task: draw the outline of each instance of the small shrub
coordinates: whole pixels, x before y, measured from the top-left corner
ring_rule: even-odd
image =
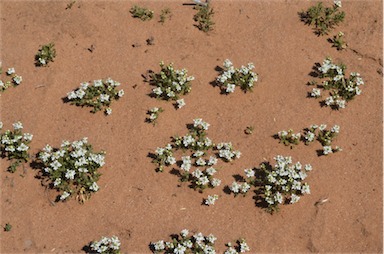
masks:
[[[154,124],[152,125],[156,125],[157,121],[158,118],[160,113],[164,111],[160,106],[160,108],[156,107],[155,107],[151,109],[146,113],[150,116],[147,119],[148,122]]]
[[[166,8],[161,10],[160,18],[159,22],[163,24],[165,23],[166,19],[168,19],[172,16],[171,11],[169,8]]]
[[[90,112],[95,113],[103,109],[106,115],[109,115],[113,112],[110,106],[113,100],[117,100],[124,95],[124,90],[117,91],[116,87],[120,86],[120,83],[109,78],[105,80],[94,80],[92,86],[90,83],[86,82],[81,83],[79,88],[75,90],[68,93],[67,98],[70,103],[78,106],[85,107],[83,106],[94,107]]]
[[[62,193],[56,200],[66,201],[70,196],[76,195],[77,200],[81,203],[90,198],[91,194],[99,190],[99,186],[97,185],[100,175],[97,170],[104,165],[105,152],[94,152],[92,146],[88,142],[88,138],[84,138],[81,140],[71,142],[67,141],[63,141],[59,149],[46,145],[38,155],[38,159],[37,162],[42,165],[41,173],[41,177],[46,180],[51,187]]]
[[[130,10],[130,12],[134,18],[140,18],[142,21],[151,20],[153,17],[154,12],[153,11],[148,9],[144,7],[140,7],[136,5],[134,5]]]
[[[6,74],[8,78],[9,76],[10,80],[6,80],[4,83],[2,79],[0,79],[0,92],[4,92],[6,90],[11,86],[13,86],[15,87],[21,84],[22,80],[22,76],[17,75],[15,69],[13,68],[8,68]],[[0,76],[2,73],[2,66],[0,61]]]
[[[29,152],[29,145],[33,137],[33,135],[29,133],[22,133],[23,126],[21,122],[17,122],[13,124],[14,130],[6,130],[3,134],[3,132],[0,133],[0,137],[1,143],[0,142],[1,157],[6,158],[11,161],[11,165],[8,167],[8,171],[12,173],[16,171],[18,166],[22,163],[27,163],[30,157]],[[0,130],[2,130],[3,124],[0,120]]]
[[[110,238],[106,237],[102,237],[101,240],[92,242],[90,246],[92,253],[112,254],[120,254],[120,245],[121,245],[120,241],[117,236],[113,236]]]
[[[300,13],[301,19],[304,23],[309,25],[314,26],[315,33],[320,36],[321,35],[325,35],[329,33],[332,29],[344,20],[345,16],[345,12],[339,10],[341,7],[341,1],[335,0],[333,7],[324,7],[322,2],[318,2],[317,5],[310,7],[305,13],[304,11]]]
[[[191,86],[190,82],[194,80],[194,76],[188,76],[186,69],[179,70],[175,70],[172,63],[168,65],[164,65],[164,61],[160,63],[161,71],[158,73],[153,73],[149,76],[151,76],[150,84],[151,84],[157,87],[152,90],[154,96],[159,99],[167,100],[178,100],[180,95],[188,94],[191,90]]]
[[[292,129],[290,129],[287,131],[283,130],[278,132],[278,136],[280,140],[280,143],[282,143],[287,146],[291,146],[292,149],[293,145],[298,145],[300,141],[301,134],[299,133],[295,134]]]
[[[344,33],[340,31],[338,34],[333,37],[334,38],[330,40],[333,45],[333,47],[336,47],[338,51],[339,50],[347,49],[348,45],[344,40]]]
[[[258,74],[252,71],[254,67],[253,63],[248,63],[247,67],[243,66],[242,65],[240,69],[234,68],[232,62],[228,59],[226,59],[223,64],[224,68],[223,72],[217,77],[216,81],[219,85],[223,93],[232,93],[235,91],[235,87],[238,86],[245,92],[253,90],[254,84],[258,79]]]
[[[35,57],[36,62],[36,66],[48,66],[49,62],[53,62],[55,57],[56,57],[56,51],[54,43],[51,42],[51,43],[44,45],[38,50],[38,52]]]
[[[10,223],[6,223],[4,227],[4,231],[6,232],[10,232],[12,228],[12,225]]]
[[[196,26],[198,29],[204,32],[208,32],[212,30],[215,23],[214,23],[212,19],[214,14],[213,8],[210,7],[209,3],[204,3],[206,4],[198,4],[194,7],[198,12],[193,16],[194,21],[198,23]]]
[[[245,130],[244,129],[245,134],[250,135],[252,134],[254,130],[254,126],[247,126]]]

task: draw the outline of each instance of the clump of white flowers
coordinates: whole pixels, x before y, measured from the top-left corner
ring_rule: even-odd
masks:
[[[109,115],[113,112],[110,106],[113,100],[117,100],[124,95],[124,89],[118,90],[117,87],[120,86],[120,82],[115,81],[110,78],[103,80],[94,80],[92,83],[88,82],[84,82],[80,84],[80,87],[75,90],[68,93],[67,96],[67,100],[72,104],[83,107],[85,106],[94,108],[90,111],[93,113],[104,109],[105,115]]]
[[[240,158],[241,154],[241,152],[237,150],[234,150],[231,142],[226,143],[224,142],[217,144],[216,148],[219,152],[219,157],[228,162],[232,161],[233,159]]]
[[[171,235],[172,239],[169,242],[162,240],[155,242],[150,243],[151,250],[155,253],[173,253],[177,254],[198,253],[210,254],[216,253],[215,247],[215,243],[217,239],[212,233],[206,236],[201,233],[201,232],[193,234],[187,229],[183,229],[179,235]],[[236,242],[238,246],[232,247],[231,243],[227,243],[228,250],[224,253],[231,254],[244,253],[250,251],[250,249],[246,242],[245,238],[241,238]]]
[[[37,66],[46,66],[50,63],[48,62],[53,62],[55,57],[56,57],[56,52],[54,43],[51,42],[51,43],[44,45],[38,50],[38,52],[35,57],[36,65]]]
[[[159,108],[160,107],[155,107],[148,110],[147,114],[149,115],[146,120],[148,121],[146,122],[153,123],[151,124],[156,125],[157,121],[158,118],[160,113],[164,111],[161,107]]]
[[[20,85],[23,79],[22,80],[22,76],[17,75],[15,70],[12,66],[12,68],[8,68],[7,72],[6,70],[6,76],[11,79],[3,81],[3,79],[0,79],[0,92],[4,92],[6,90],[11,86],[15,86],[13,87]],[[0,76],[2,73],[2,64],[0,61]]]
[[[175,105],[177,109],[179,109],[185,106],[186,104],[184,99],[180,99],[176,101],[176,105]]]
[[[38,161],[41,165],[41,177],[46,179],[50,184],[50,186],[62,193],[58,198],[58,200],[65,200],[75,194],[79,202],[83,203],[86,199],[90,198],[91,194],[99,190],[98,182],[100,175],[97,170],[105,164],[105,152],[94,152],[91,144],[88,143],[88,139],[86,137],[80,140],[71,142],[67,141],[63,141],[59,149],[46,145],[38,155]]]
[[[235,68],[230,60],[226,59],[223,64],[224,68],[222,73],[217,77],[216,81],[219,85],[223,93],[232,93],[235,91],[235,87],[238,86],[245,92],[253,90],[254,83],[258,81],[258,74],[252,71],[255,68],[253,64],[249,62],[247,66],[241,66],[241,68]]]
[[[298,133],[295,134],[292,129],[290,129],[287,131],[283,130],[278,132],[278,138],[280,139],[280,143],[283,143],[284,145],[293,147],[293,145],[298,145],[302,134]]]
[[[120,245],[121,245],[120,241],[117,236],[115,236],[109,237],[102,237],[99,241],[95,241],[91,243],[90,248],[92,252],[93,253],[112,254],[120,254]]]
[[[169,144],[164,147],[165,148],[158,147],[155,152],[156,152],[154,160],[152,162],[157,164],[158,166],[158,171],[161,172],[162,172],[165,166],[170,166],[175,164],[176,162],[176,160],[174,156],[173,155],[173,148],[171,144]]]
[[[22,133],[23,126],[21,122],[17,122],[13,124],[13,130],[8,130],[2,131],[3,124],[0,120],[0,151],[2,155],[6,158],[11,161],[11,165],[7,168],[9,172],[14,173],[19,165],[28,161],[30,157],[29,152],[30,147],[29,146],[30,142],[32,141],[33,135],[29,133]]]
[[[194,79],[193,75],[188,77],[186,69],[179,70],[175,70],[172,63],[165,65],[163,61],[160,63],[161,71],[158,73],[153,73],[149,76],[151,77],[150,84],[151,84],[157,87],[152,90],[153,96],[159,99],[170,100],[179,100],[179,96],[188,94],[191,90],[191,83]],[[178,105],[182,105],[181,100],[180,103],[178,101]]]
[[[207,195],[209,196],[205,199],[204,204],[208,206],[213,205],[214,205],[217,200],[218,200],[219,196],[216,194],[212,195]]]
[[[364,85],[364,82],[359,73],[355,72],[351,72],[349,78],[345,74],[346,65],[340,64],[338,65],[333,63],[331,58],[327,57],[323,62],[317,69],[320,78],[327,78],[320,85],[315,82],[310,82],[310,84],[319,86],[319,88],[314,88],[310,94],[310,96],[317,98],[321,96],[320,88],[331,91],[330,92],[329,96],[323,101],[324,105],[329,106],[333,109],[337,109],[338,110],[346,107],[348,101],[352,100],[356,96],[362,93],[361,89],[361,85]]]
[[[265,204],[267,211],[272,213],[278,210],[280,205],[286,202],[291,204],[295,203],[299,200],[301,195],[310,194],[310,189],[308,184],[303,182],[303,181],[307,176],[306,172],[311,171],[313,167],[309,164],[303,165],[299,162],[292,164],[292,157],[285,157],[278,155],[274,158],[277,163],[273,166],[266,162],[262,163],[259,169],[255,168],[251,169],[244,169],[246,177],[244,178],[242,183],[234,182],[229,188],[235,195],[242,194],[245,196],[252,186],[256,189],[257,199],[261,199]]]

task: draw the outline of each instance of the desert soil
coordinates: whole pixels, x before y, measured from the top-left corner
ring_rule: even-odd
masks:
[[[183,229],[218,236],[217,250],[223,252],[225,243],[244,236],[254,253],[339,252],[382,253],[383,249],[382,120],[383,81],[382,70],[383,2],[378,0],[344,1],[342,9],[346,12],[346,20],[328,36],[317,37],[310,28],[300,21],[298,13],[313,5],[315,1],[213,1],[215,26],[213,31],[206,34],[194,27],[192,6],[184,6],[181,1],[90,1],[77,1],[70,10],[65,8],[70,1],[5,1],[1,2],[1,60],[4,68],[13,67],[23,78],[23,84],[1,94],[1,120],[8,129],[14,121],[22,121],[25,131],[34,134],[30,153],[35,154],[47,144],[58,147],[62,140],[76,140],[87,136],[95,149],[107,151],[106,164],[101,170],[100,191],[82,206],[73,199],[64,203],[52,203],[57,193],[42,186],[30,164],[13,174],[6,172],[8,161],[1,159],[1,226],[9,222],[13,227],[10,232],[1,232],[1,253],[81,253],[85,245],[104,236],[116,235],[121,239],[123,252],[147,253],[149,242],[165,239]],[[168,172],[157,173],[148,154],[170,142],[170,136],[187,134],[186,126],[195,118],[201,118],[211,124],[208,134],[215,142],[230,141],[242,154],[241,158],[231,163],[221,163],[218,177],[222,179],[222,186],[201,194],[178,181],[178,177]],[[312,164],[314,170],[307,175],[312,194],[303,196],[297,204],[282,206],[280,212],[272,215],[256,206],[251,194],[245,197],[235,197],[224,192],[222,187],[232,183],[234,174],[243,174],[243,169],[258,165],[265,160],[272,162],[277,154],[292,156],[294,161]],[[315,63],[322,62],[326,55],[347,65],[347,72],[358,71],[364,79],[363,93],[339,111],[320,107],[319,100],[307,98],[307,92],[312,89],[305,85],[314,78],[309,75]],[[157,100],[148,96],[152,88],[142,77],[148,70],[159,71],[158,62],[175,62],[175,68],[185,68],[195,77],[190,94],[184,97],[188,106],[176,111],[171,103]],[[112,104],[113,115],[91,114],[88,109],[65,104],[61,99],[82,82],[109,77],[122,83],[125,94],[122,99]],[[292,150],[271,137],[279,131],[291,128],[298,132],[310,124],[341,125],[341,131],[334,143],[343,148],[342,152],[320,157],[315,151],[322,148],[319,143],[308,146],[301,144]],[[227,96],[210,84],[218,75],[216,69],[227,57],[237,66],[253,62],[260,78],[253,92],[244,94],[239,90]],[[34,57],[39,47],[53,41],[57,50],[56,60],[45,68],[34,67]],[[130,16],[129,10],[136,2],[155,11],[155,20],[143,22]],[[339,31],[344,31],[349,47],[346,51],[337,51],[326,39]],[[153,106],[165,108],[155,127],[145,122],[146,111]],[[163,25],[158,22],[160,10],[168,6],[174,15]],[[218,194],[220,198],[213,207],[201,205],[202,199],[209,194]],[[250,125],[256,126],[253,135],[246,135],[243,130]],[[147,45],[145,40],[153,36],[155,45]],[[328,199],[323,205],[315,206],[316,201]]]

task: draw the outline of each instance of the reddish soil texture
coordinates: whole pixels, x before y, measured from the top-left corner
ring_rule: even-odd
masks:
[[[7,129],[17,120],[23,121],[25,131],[35,134],[30,151],[35,155],[46,143],[58,147],[63,139],[74,140],[87,136],[96,149],[107,151],[106,164],[101,170],[100,191],[82,206],[73,199],[65,203],[51,203],[57,193],[44,188],[35,176],[37,172],[28,165],[13,175],[5,171],[9,162],[1,159],[1,226],[9,222],[13,227],[11,231],[1,233],[1,253],[40,252],[50,253],[81,252],[86,244],[103,236],[119,236],[122,252],[149,253],[148,243],[162,239],[169,240],[169,236],[185,228],[217,236],[217,251],[223,251],[226,242],[245,237],[253,252],[289,253],[304,252],[357,252],[382,253],[382,193],[382,80],[382,29],[383,25],[382,1],[343,1],[343,9],[346,13],[345,21],[328,36],[317,37],[310,28],[301,22],[297,13],[313,5],[315,1],[213,1],[215,27],[211,33],[206,34],[194,27],[193,16],[196,11],[190,6],[183,6],[181,1],[142,1],[138,3],[155,11],[155,20],[143,22],[130,16],[129,10],[135,2],[121,1],[77,1],[70,10],[65,8],[70,1],[1,1],[1,60],[4,68],[13,67],[23,78],[23,84],[1,94],[1,119]],[[221,163],[218,177],[222,179],[222,186],[201,194],[178,182],[178,177],[168,172],[157,173],[147,154],[170,142],[170,136],[187,134],[186,126],[195,118],[202,118],[212,125],[207,133],[215,142],[230,141],[242,152],[242,157],[232,163]],[[298,204],[284,206],[273,216],[256,206],[251,194],[245,197],[234,197],[223,192],[224,185],[232,184],[234,174],[243,174],[243,169],[258,165],[265,160],[272,161],[277,154],[292,156],[294,161],[312,164],[314,169],[308,175],[307,181],[311,187],[311,194],[302,197]],[[346,109],[338,111],[320,107],[318,100],[305,98],[311,89],[305,84],[314,78],[309,75],[315,63],[320,62],[329,55],[337,62],[341,61],[348,66],[347,72],[358,71],[364,79],[363,93],[348,104]],[[170,102],[158,101],[148,96],[152,88],[140,76],[150,69],[158,72],[160,60],[175,63],[175,68],[185,68],[195,77],[190,94],[184,97],[188,106],[176,111]],[[88,109],[64,104],[61,98],[82,82],[109,77],[122,83],[126,93],[121,100],[112,104],[113,114],[107,117],[101,113],[91,114]],[[292,128],[297,132],[310,124],[341,125],[341,132],[335,141],[344,151],[328,156],[317,156],[316,149],[322,148],[319,143],[308,146],[301,144],[292,150],[271,137],[281,130]],[[227,96],[209,83],[219,75],[215,68],[227,58],[231,59],[236,67],[253,61],[260,78],[253,92],[244,94],[239,90]],[[39,47],[50,42],[55,42],[58,57],[46,68],[34,67],[34,57]],[[326,39],[339,31],[344,31],[349,47],[346,51],[337,51]],[[165,109],[155,127],[145,122],[146,110],[158,105]],[[169,6],[173,15],[164,25],[158,24],[160,10]],[[201,206],[202,199],[209,194],[219,194],[219,199],[213,207]],[[244,129],[251,125],[256,126],[253,135],[244,135]],[[319,206],[313,205],[322,198],[330,200]],[[147,45],[145,40],[153,36],[155,45]]]

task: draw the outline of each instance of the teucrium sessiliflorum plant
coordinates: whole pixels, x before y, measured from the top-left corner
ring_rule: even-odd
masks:
[[[19,165],[28,161],[30,157],[29,152],[29,145],[33,137],[33,135],[29,133],[22,133],[23,126],[21,122],[17,122],[13,124],[13,130],[9,130],[2,132],[3,124],[0,120],[0,139],[1,141],[0,146],[1,154],[2,158],[6,158],[11,161],[11,165],[7,168],[9,172],[14,173]]]
[[[162,240],[156,242],[152,242],[150,245],[152,251],[157,254],[160,253],[170,254],[173,253],[179,254],[186,253],[216,253],[215,247],[215,243],[217,239],[212,233],[206,236],[200,232],[192,235],[188,229],[183,229],[179,235],[173,234],[170,242]],[[229,248],[223,253],[228,254],[233,254],[242,253],[250,251],[250,249],[243,237],[237,241],[237,246],[232,247],[232,243],[227,245]]]
[[[51,43],[44,45],[38,50],[38,52],[35,57],[36,62],[36,66],[48,66],[49,62],[53,62],[55,57],[56,57],[56,51],[54,43],[51,42]]]
[[[93,253],[112,254],[120,254],[120,245],[121,245],[120,241],[117,236],[114,236],[110,237],[102,237],[99,241],[95,241],[91,243],[90,248],[92,252]]]
[[[188,76],[186,69],[179,70],[175,70],[172,63],[165,65],[163,61],[160,63],[161,71],[158,73],[151,73],[150,78],[151,76],[150,84],[151,84],[157,87],[152,90],[154,96],[159,99],[167,100],[178,100],[180,96],[188,94],[191,90],[191,81],[195,79],[193,76]]]
[[[306,24],[314,26],[314,30],[317,35],[325,35],[329,33],[332,29],[344,20],[345,16],[345,12],[339,10],[341,7],[341,0],[335,0],[333,7],[324,7],[322,2],[318,2],[317,5],[310,7],[305,13],[304,11],[300,13],[301,20]]]
[[[224,68],[221,74],[217,77],[216,81],[219,85],[222,91],[226,93],[233,93],[236,86],[240,87],[244,92],[252,91],[254,84],[258,79],[258,74],[252,71],[254,67],[253,63],[250,63],[246,66],[241,66],[241,68],[235,68],[230,60],[226,59],[223,64]]]
[[[330,96],[326,98],[323,102],[326,105],[338,110],[346,107],[346,103],[351,100],[356,96],[361,94],[360,86],[365,84],[359,73],[355,72],[351,72],[349,78],[345,74],[346,67],[343,63],[338,65],[333,63],[331,58],[327,57],[323,62],[317,69],[319,78],[327,79],[320,84],[318,84],[314,81],[309,83],[311,85],[317,85],[317,88],[312,90],[311,96],[317,98],[321,96],[319,88],[321,88],[325,90],[329,90]]]
[[[80,84],[80,87],[75,90],[68,93],[67,98],[70,103],[78,106],[85,107],[83,106],[93,107],[91,112],[94,113],[103,109],[106,115],[109,115],[113,112],[110,106],[113,100],[117,100],[124,95],[124,89],[118,90],[117,91],[117,87],[120,86],[120,83],[111,79],[112,78],[108,78],[104,80],[94,80],[92,85],[88,82],[84,82]]]
[[[161,107],[159,108],[160,107],[156,107],[149,109],[147,113],[149,116],[147,118],[147,120],[148,122],[154,124],[152,125],[156,125],[158,117],[159,117],[160,113],[164,111]]]
[[[51,187],[62,193],[58,196],[58,200],[66,201],[68,197],[76,195],[77,200],[82,203],[86,200],[90,198],[91,194],[98,191],[99,187],[97,183],[101,174],[97,172],[104,164],[105,152],[94,152],[91,144],[89,144],[87,137],[80,140],[71,142],[67,141],[63,141],[59,149],[46,145],[38,155],[38,161],[41,165],[41,177],[46,180]]]
[[[228,187],[236,196],[240,194],[245,196],[253,186],[254,186],[257,197],[261,199],[265,204],[267,211],[271,213],[278,211],[280,206],[286,202],[292,204],[298,202],[301,195],[310,194],[310,189],[308,184],[302,181],[307,177],[306,172],[311,171],[313,167],[309,164],[304,166],[299,162],[292,164],[292,157],[285,157],[278,155],[274,158],[277,163],[273,166],[267,162],[263,162],[259,168],[246,169],[244,170],[246,175],[243,182],[234,182]]]
[[[0,92],[3,92],[11,86],[13,86],[15,87],[21,84],[22,80],[22,76],[17,75],[15,69],[13,68],[8,68],[7,72],[6,73],[7,77],[11,79],[4,82],[3,79],[0,79]],[[2,73],[2,64],[0,61],[0,76]]]

